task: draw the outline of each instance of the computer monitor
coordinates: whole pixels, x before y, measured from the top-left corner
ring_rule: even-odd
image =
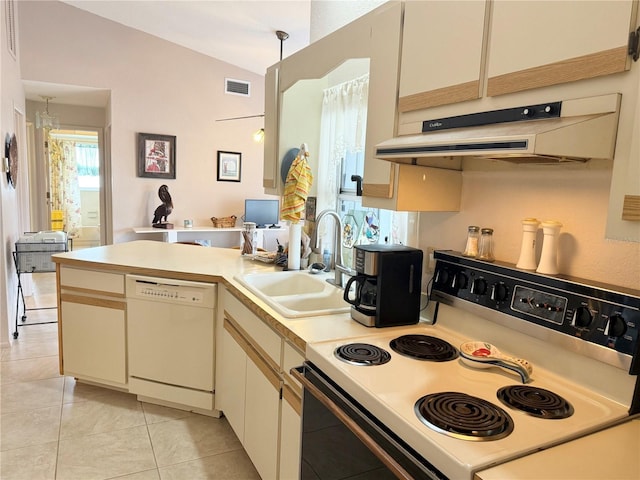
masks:
[[[279,221],[279,200],[255,199],[245,199],[245,208],[244,221],[256,223],[257,228],[264,228],[277,225]]]

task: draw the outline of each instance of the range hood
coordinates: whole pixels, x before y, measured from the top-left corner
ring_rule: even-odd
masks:
[[[420,165],[425,163],[425,159],[436,157],[474,157],[496,159],[517,163],[539,163],[584,162],[590,159],[613,159],[616,140],[621,94],[610,94],[601,96],[552,102],[452,117],[427,120],[423,121],[422,134],[397,137],[376,145],[375,157],[394,162]]]

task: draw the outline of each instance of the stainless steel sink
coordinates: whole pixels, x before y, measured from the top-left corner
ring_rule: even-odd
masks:
[[[343,300],[343,290],[327,282],[327,279],[333,278],[333,274],[323,274],[313,275],[305,271],[285,271],[268,273],[250,274],[235,277],[240,283],[286,318],[292,318],[327,315],[349,312],[350,305]]]

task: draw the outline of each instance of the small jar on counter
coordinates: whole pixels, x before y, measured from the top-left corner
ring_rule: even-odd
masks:
[[[493,252],[493,229],[489,228],[482,228],[480,232],[479,248],[477,257],[476,258],[480,260],[491,262],[495,260]]]
[[[479,237],[480,227],[476,226],[468,226],[468,232],[466,246],[462,256],[471,257],[475,257],[478,255],[478,251]]]

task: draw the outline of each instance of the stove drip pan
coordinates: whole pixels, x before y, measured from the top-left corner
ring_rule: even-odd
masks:
[[[536,417],[548,419],[561,419],[570,417],[574,411],[573,406],[566,400],[560,396],[548,390],[532,386],[514,385],[501,388],[497,391],[497,398],[504,404],[508,406],[525,412]]]
[[[473,441],[483,441],[496,440],[506,437],[513,431],[514,425],[513,421],[509,414],[501,408],[483,399],[458,392],[442,392],[423,396],[415,403],[414,410],[418,418],[431,429],[456,438]]]
[[[401,336],[390,341],[390,346],[395,352],[408,357],[423,360],[440,362],[452,360],[458,357],[458,353],[457,349],[447,342],[436,337],[425,335],[412,334]]]
[[[381,365],[390,361],[391,355],[386,350],[370,344],[362,343],[352,343],[340,346],[335,349],[334,354],[341,361],[355,365],[364,366],[368,366]]]

